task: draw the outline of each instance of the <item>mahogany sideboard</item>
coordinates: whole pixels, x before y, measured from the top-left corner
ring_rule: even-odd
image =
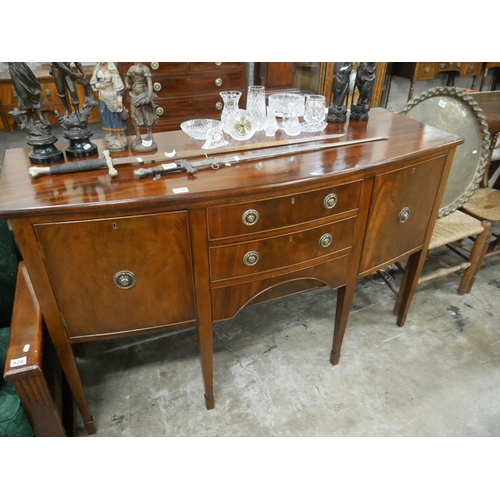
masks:
[[[386,136],[376,141],[272,158],[199,170],[196,174],[178,173],[166,175],[159,180],[134,178],[135,166],[118,167],[118,177],[111,177],[103,170],[31,178],[28,174],[30,148],[8,149],[0,176],[0,217],[9,218],[47,326],[88,433],[96,432],[73,353],[72,344],[128,335],[144,334],[189,326],[196,328],[207,409],[213,408],[213,322],[230,319],[248,305],[325,285],[338,290],[330,362],[337,364],[357,279],[408,256],[409,260],[400,295],[397,323],[403,326],[420,273],[456,147],[464,140],[381,108],[373,108],[367,122],[328,125],[325,133],[347,133],[331,143]],[[177,157],[202,145],[179,131],[155,134],[160,153],[176,150]],[[262,131],[250,141],[264,141]],[[287,139],[280,130],[275,139]],[[101,154],[104,143],[95,140]],[[125,155],[137,159],[129,150]]]

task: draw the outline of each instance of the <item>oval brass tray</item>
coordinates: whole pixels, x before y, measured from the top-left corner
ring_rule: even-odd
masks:
[[[465,142],[457,147],[438,215],[440,217],[450,214],[467,202],[479,185],[488,161],[490,136],[485,118],[478,104],[473,98],[473,94],[468,94],[456,87],[437,87],[424,92],[407,103],[399,113],[406,116],[463,138]]]

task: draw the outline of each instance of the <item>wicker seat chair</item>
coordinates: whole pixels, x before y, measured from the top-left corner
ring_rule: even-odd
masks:
[[[429,246],[426,263],[431,260],[439,264],[438,269],[431,271],[427,265],[420,272],[419,284],[433,279],[446,277],[454,273],[462,275],[457,290],[459,294],[470,293],[486,252],[491,225],[488,221],[479,220],[459,210],[472,195],[479,185],[488,161],[490,137],[485,119],[479,107],[472,97],[457,88],[449,87],[439,87],[427,91],[411,100],[400,113],[451,133],[465,138],[464,143],[458,147],[451,168],[442,202]],[[395,314],[399,313],[401,295],[384,271],[378,274],[398,297],[394,310]],[[444,262],[452,255],[459,255],[460,264]],[[461,132],[461,128],[467,130],[469,125],[476,130],[466,138]],[[395,264],[405,273],[403,281],[406,277],[406,271],[402,263]],[[453,106],[460,108],[459,113],[453,113]]]
[[[488,258],[500,254],[500,190],[493,188],[500,172],[500,143],[499,139],[500,129],[500,91],[492,91],[490,92],[480,92],[471,94],[483,111],[490,133],[491,139],[489,153],[489,160],[479,187],[461,209],[464,212],[482,221],[488,221],[492,226],[492,232],[485,258]],[[496,168],[496,172],[490,176],[493,164]]]

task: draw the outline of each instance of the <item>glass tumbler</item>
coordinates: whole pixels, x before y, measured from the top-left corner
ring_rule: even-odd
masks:
[[[306,96],[305,102],[304,119],[306,121],[318,125],[325,120],[326,102],[325,96],[311,94]]]
[[[247,96],[247,105],[246,109],[250,114],[253,119],[255,126],[255,130],[258,131],[262,130],[264,123],[266,119],[266,107],[265,86],[254,85],[248,87]]]

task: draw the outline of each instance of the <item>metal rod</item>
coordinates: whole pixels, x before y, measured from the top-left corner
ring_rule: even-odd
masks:
[[[345,132],[340,134],[331,134],[314,136],[263,142],[246,144],[239,144],[218,148],[213,152],[222,153],[238,152],[277,147],[295,144],[306,143],[335,139],[345,136]],[[149,155],[140,161],[131,157],[123,158],[116,158],[114,162],[116,166],[121,166],[143,164],[151,164],[163,162],[168,158],[171,161],[196,157],[207,155],[208,150],[204,149],[195,149],[177,153],[174,149],[173,152],[153,155]]]
[[[271,158],[305,152],[309,152],[340,147],[345,147],[383,140],[387,140],[388,136],[376,136],[376,137],[324,144],[310,144],[306,146],[291,147],[285,149],[256,151],[242,156],[232,155],[220,157],[208,158],[204,160],[189,162],[182,160],[158,167],[136,169],[133,174],[138,178],[144,178],[153,175],[160,175],[173,172],[177,172],[181,169],[194,174],[195,169],[210,168],[217,168],[222,164],[228,164],[245,162]]]

